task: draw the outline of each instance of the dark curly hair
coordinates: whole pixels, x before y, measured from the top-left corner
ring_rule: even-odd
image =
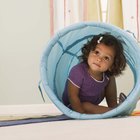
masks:
[[[109,47],[112,47],[113,48],[115,52],[115,56],[113,65],[111,71],[106,71],[106,73],[108,76],[112,76],[112,75],[116,76],[122,74],[122,71],[125,69],[126,65],[126,60],[123,50],[122,41],[118,39],[112,35],[108,34],[110,33],[107,33],[103,34],[95,35],[91,40],[86,43],[88,44],[85,44],[81,50],[82,51],[82,55],[79,57],[83,60],[81,61],[87,63],[87,61],[90,51],[94,51],[98,43],[98,39],[99,40],[101,36],[102,38],[100,42],[100,43],[104,44]]]

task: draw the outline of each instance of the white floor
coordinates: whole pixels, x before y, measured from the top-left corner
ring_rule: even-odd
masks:
[[[20,125],[16,126],[4,127],[0,128],[0,139],[3,140],[136,140],[140,139],[139,131],[140,129],[140,117],[129,117],[127,118],[112,119],[96,120],[84,120],[86,121],[80,120],[61,121],[59,122],[50,122],[35,124]]]
[[[130,116],[132,117],[116,118],[112,119],[92,120],[71,120],[67,121],[51,122],[40,123],[21,125],[5,127],[1,127],[0,130],[0,140],[136,140],[140,139],[139,131],[140,129],[140,116]],[[53,114],[57,113],[61,113],[54,105],[50,104],[51,105],[47,105],[43,104],[45,105],[32,105],[18,106],[13,106],[8,111],[8,106],[6,106],[0,107],[0,110],[5,110],[0,112],[0,116],[7,116],[5,115],[9,113],[12,115],[17,115],[21,113],[24,116],[26,111],[26,115],[33,115],[31,114],[37,115],[37,113],[48,113],[48,112]],[[138,103],[136,110],[140,110],[140,103]]]

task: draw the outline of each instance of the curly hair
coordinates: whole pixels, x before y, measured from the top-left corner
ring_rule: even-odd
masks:
[[[79,57],[81,58],[83,62],[87,63],[87,61],[90,51],[94,51],[97,45],[98,44],[100,43],[105,45],[109,47],[112,47],[114,49],[115,53],[114,64],[113,62],[112,69],[107,71],[106,70],[106,74],[109,76],[117,76],[123,73],[121,72],[125,69],[126,65],[126,60],[123,49],[122,41],[118,39],[112,35],[108,34],[110,33],[106,33],[104,34],[95,35],[91,40],[86,43],[88,44],[85,44],[81,50],[82,51],[82,55]],[[101,41],[100,39],[101,37]]]

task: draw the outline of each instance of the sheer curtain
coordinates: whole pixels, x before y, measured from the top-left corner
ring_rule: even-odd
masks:
[[[140,32],[139,23],[140,13],[139,9],[140,5],[139,0],[133,0],[135,1],[127,0],[79,0],[49,0],[50,2],[50,13],[47,14],[50,14],[50,32],[51,36],[56,32],[64,27],[77,22],[86,21],[93,21],[106,22],[117,26],[123,29],[127,29],[127,28],[135,34],[136,38],[140,40],[139,30]],[[133,15],[129,18],[130,13],[136,13]],[[134,4],[133,9],[131,9],[131,4],[132,3]],[[133,22],[130,21],[134,20],[133,21]]]
[[[140,45],[140,24],[139,26],[140,22],[140,8],[139,10],[140,6],[140,1],[138,0],[136,0],[136,14],[137,28],[137,38],[139,42]]]
[[[83,16],[83,20],[86,21],[102,21],[102,17],[101,4],[100,0],[84,0],[84,4],[83,13],[84,11]]]
[[[124,29],[129,31],[136,37],[137,41],[139,41],[140,43],[140,24],[139,26],[140,22],[140,0],[122,0],[123,17]]]
[[[122,0],[108,0],[107,8],[106,21],[106,22],[117,26],[121,28],[123,28],[123,20],[122,5]]]
[[[100,0],[50,0],[50,18],[51,30],[50,32],[51,36],[57,31],[69,25],[77,22],[86,21],[102,21],[101,7]]]

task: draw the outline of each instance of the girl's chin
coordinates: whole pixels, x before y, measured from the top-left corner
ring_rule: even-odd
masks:
[[[90,71],[94,73],[100,73],[100,69],[98,68],[93,67],[89,69],[91,70]]]

